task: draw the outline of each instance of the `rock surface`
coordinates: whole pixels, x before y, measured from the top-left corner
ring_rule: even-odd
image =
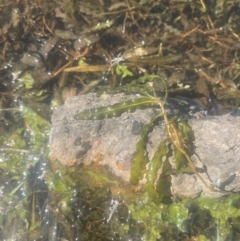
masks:
[[[52,119],[52,126],[50,136],[50,142],[51,158],[59,160],[62,164],[70,166],[83,164],[88,165],[94,162],[104,166],[107,166],[112,173],[126,183],[129,183],[132,159],[136,149],[136,144],[140,139],[140,133],[143,125],[149,122],[153,116],[160,112],[158,108],[148,108],[144,110],[138,110],[133,113],[124,113],[119,117],[101,120],[75,120],[74,115],[83,110],[118,103],[130,99],[141,97],[137,95],[131,95],[117,94],[113,96],[105,95],[96,98],[95,93],[73,97],[67,100],[64,105],[54,112]],[[236,192],[240,191],[240,167],[239,163],[240,159],[240,118],[229,115],[223,116],[214,116],[197,119],[190,119],[189,122],[194,132],[196,149],[192,159],[200,174],[208,183],[217,183],[220,179],[225,181],[221,183],[221,188],[228,191]],[[172,176],[172,193],[177,196],[184,197],[193,198],[200,195],[214,197],[222,196],[224,194],[209,191],[194,174],[181,174],[177,176]],[[149,137],[147,148],[149,158],[151,159],[160,142],[166,139],[165,125],[163,121],[162,123],[155,127]]]

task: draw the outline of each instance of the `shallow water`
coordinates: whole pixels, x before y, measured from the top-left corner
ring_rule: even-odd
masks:
[[[103,157],[98,154],[96,161],[97,165],[70,167],[66,167],[49,158],[49,133],[51,125],[50,119],[53,111],[63,104],[65,97],[94,91],[99,95],[105,91],[109,93],[125,91],[147,93],[154,87],[164,97],[163,90],[167,88],[169,96],[174,99],[197,103],[200,108],[209,114],[219,114],[238,109],[239,101],[239,68],[238,64],[239,46],[239,1],[218,1],[210,0],[189,2],[181,1],[143,1],[137,2],[93,1],[10,1],[0,0],[1,21],[0,42],[0,181],[0,240],[162,240],[212,240],[240,240],[239,215],[239,195],[235,194],[219,199],[198,198],[193,200],[173,196],[167,185],[158,188],[159,196],[166,192],[168,198],[155,199],[145,190],[138,191],[134,185],[125,186],[115,177],[105,178],[109,171],[99,165]],[[156,81],[154,75],[159,75],[163,82]],[[164,180],[168,183],[169,173]],[[75,69],[63,70],[70,67]]]

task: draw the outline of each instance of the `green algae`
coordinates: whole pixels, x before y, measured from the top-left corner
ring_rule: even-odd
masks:
[[[1,195],[5,196],[0,201],[1,212],[0,225],[0,230],[2,237],[9,238],[13,233],[14,237],[22,237],[24,240],[31,225],[35,225],[35,219],[31,220],[32,212],[34,212],[30,207],[34,193],[34,182],[29,182],[29,178],[32,178],[31,170],[39,161],[43,156],[42,152],[48,139],[49,123],[40,117],[31,109],[24,106],[22,112],[19,111],[19,115],[21,120],[18,125],[12,127],[13,131],[4,136],[4,145],[1,150],[1,156],[0,169],[1,167],[0,179],[1,183],[5,183],[4,188]],[[25,129],[21,124],[21,123],[25,125]]]
[[[200,207],[209,210],[209,211],[214,218],[216,223],[218,232],[217,233],[217,240],[222,241],[226,240],[229,234],[231,229],[233,228],[232,224],[233,222],[229,220],[235,220],[239,218],[240,216],[240,209],[238,205],[240,198],[239,194],[232,195],[231,196],[222,198],[215,201],[211,199],[201,197],[197,201]]]
[[[169,205],[161,204],[157,205],[147,198],[140,200],[135,205],[131,204],[129,208],[134,219],[135,219],[140,223],[144,224],[145,231],[143,236],[143,240],[150,240],[155,241],[162,237],[164,232],[168,232],[168,226],[173,225],[177,226],[179,228],[179,232],[181,232],[181,226],[184,220],[188,219],[188,212],[185,203],[177,203]]]
[[[130,71],[129,70],[127,67],[128,66],[121,65],[119,64],[117,65],[115,70],[117,75],[121,76],[121,78],[124,78],[128,76],[133,76],[133,73]]]

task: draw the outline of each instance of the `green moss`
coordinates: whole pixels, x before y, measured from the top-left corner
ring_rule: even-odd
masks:
[[[27,126],[31,136],[30,143],[31,147],[36,150],[40,150],[45,147],[46,143],[48,140],[50,125],[50,123],[45,120],[35,113],[32,109],[27,107],[23,107],[23,117]]]
[[[151,240],[155,241],[160,238],[162,233],[170,232],[169,228],[172,224],[179,228],[179,232],[181,231],[181,227],[183,223],[188,217],[188,211],[186,207],[185,202],[175,203],[171,205],[165,205],[163,204],[157,205],[147,198],[144,200],[139,201],[136,205],[132,204],[129,207],[129,208],[134,219],[139,223],[143,223],[145,228],[144,236],[143,240]]]
[[[22,134],[24,130],[23,128],[17,128],[19,129],[15,130],[13,134],[8,138],[4,140],[4,145],[7,146],[12,147],[10,148],[24,149],[26,146],[26,141],[23,139]]]
[[[35,81],[30,73],[26,72],[25,72],[21,78],[18,80],[23,83],[26,89],[32,89],[34,85]]]
[[[197,239],[197,241],[211,241],[203,235],[199,235]]]
[[[237,196],[236,194],[228,197],[222,198],[215,201],[211,199],[205,198],[199,198],[198,201],[200,208],[208,209],[213,217],[215,218],[217,225],[217,229],[219,230],[218,235],[218,240],[220,241],[224,241],[228,235],[232,227],[232,225],[230,221],[229,222],[229,218],[234,219],[240,217],[240,208],[234,204],[240,202],[240,197],[239,193]]]

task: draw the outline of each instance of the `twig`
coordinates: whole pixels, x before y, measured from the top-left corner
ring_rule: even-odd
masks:
[[[0,147],[0,151],[12,151],[24,153],[29,153],[29,150],[23,149],[9,148]]]
[[[51,79],[58,75],[59,73],[63,71],[66,67],[70,66],[73,62],[84,56],[88,53],[89,49],[88,46],[83,53],[76,55],[73,59],[63,66],[52,75]]]

